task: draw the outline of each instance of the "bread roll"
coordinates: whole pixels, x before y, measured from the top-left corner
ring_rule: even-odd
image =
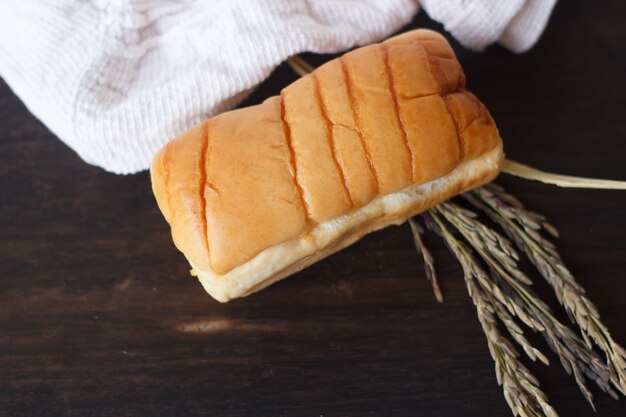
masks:
[[[280,94],[257,105],[220,114],[192,128],[166,145],[154,158],[151,169],[152,185],[159,207],[171,227],[174,243],[190,262],[193,271],[209,294],[221,302],[253,293],[355,242],[369,232],[399,223],[460,192],[488,182],[498,174],[503,157],[501,140],[495,125],[484,105],[465,88],[465,76],[451,48],[442,36],[429,30],[415,30],[377,44],[362,47],[331,61],[286,87]]]

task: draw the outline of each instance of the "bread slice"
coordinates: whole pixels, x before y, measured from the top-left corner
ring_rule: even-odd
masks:
[[[370,232],[402,221],[457,193],[487,182],[498,174],[503,157],[501,140],[492,118],[479,100],[465,89],[465,77],[448,43],[437,32],[417,30],[355,50],[330,62],[285,88],[279,97],[272,97],[261,104],[224,113],[196,126],[166,145],[154,158],[151,171],[153,188],[159,207],[170,224],[174,243],[186,256],[205,289],[220,302],[248,295],[345,247]]]

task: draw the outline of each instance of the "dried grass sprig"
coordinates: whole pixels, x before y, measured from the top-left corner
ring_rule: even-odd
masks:
[[[553,288],[558,299],[572,321],[577,324],[588,347],[592,347],[591,339],[604,352],[610,375],[610,380],[616,389],[626,395],[626,350],[614,341],[607,328],[601,321],[598,309],[587,297],[583,288],[577,283],[552,244],[539,234],[542,228],[548,231],[552,229],[542,216],[526,210],[519,204],[514,206],[507,203],[512,198],[500,187],[490,185],[463,195],[471,204],[484,212],[494,221],[499,224],[504,231],[527,256],[540,273]]]
[[[295,72],[300,76],[304,76],[312,72],[315,69],[309,63],[297,55],[294,55],[287,59],[287,63],[291,68]]]
[[[616,398],[617,395],[610,385],[611,376],[609,369],[592,349],[588,347],[580,337],[556,318],[549,307],[539,298],[529,286],[532,282],[517,266],[518,257],[508,240],[476,219],[476,214],[459,206],[452,202],[444,202],[432,209],[430,213],[436,212],[458,231],[464,239],[486,264],[492,273],[489,276],[491,283],[483,279],[478,281],[485,290],[493,294],[494,298],[509,310],[510,314],[517,317],[534,330],[541,332],[550,347],[558,356],[565,370],[573,376],[579,388],[593,408],[593,395],[586,385],[588,379],[595,382],[604,391]]]
[[[507,159],[503,162],[502,172],[521,178],[537,181],[566,188],[580,188],[603,189],[626,190],[626,181],[589,178],[565,175],[548,172],[541,170]]]
[[[515,416],[537,416],[556,417],[557,413],[550,405],[544,392],[540,389],[538,381],[522,363],[519,359],[519,354],[510,341],[499,331],[497,318],[498,316],[514,339],[523,346],[525,351],[529,347],[532,351],[536,351],[524,338],[520,329],[508,315],[503,321],[501,314],[507,310],[502,308],[490,293],[480,283],[489,281],[488,275],[475,258],[468,246],[453,235],[435,209],[429,215],[431,229],[437,230],[461,264],[464,274],[465,282],[472,301],[476,308],[479,321],[486,337],[490,353],[495,363],[495,371],[498,384],[502,386],[506,402]],[[547,362],[544,355],[539,353],[541,358]],[[529,354],[533,359],[538,356]]]
[[[435,297],[439,303],[443,303],[443,295],[439,286],[434,265],[434,259],[426,246],[425,246],[421,237],[423,230],[415,219],[409,219],[409,223],[413,234],[414,242],[416,249],[423,257],[426,276],[432,287]]]

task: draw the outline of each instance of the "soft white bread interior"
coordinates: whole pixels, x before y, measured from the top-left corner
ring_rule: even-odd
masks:
[[[356,241],[365,234],[407,218],[463,190],[480,185],[498,174],[503,146],[493,119],[478,98],[465,89],[465,76],[448,42],[439,34],[426,30],[415,30],[379,43],[359,48],[329,62],[282,90],[279,96],[271,97],[261,104],[224,113],[199,124],[170,142],[154,156],[151,172],[153,190],[162,213],[170,225],[174,244],[183,252],[207,291],[221,301],[246,295],[295,272]]]

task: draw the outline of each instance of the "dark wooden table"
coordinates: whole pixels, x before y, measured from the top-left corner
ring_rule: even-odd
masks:
[[[245,416],[509,416],[509,411],[495,379],[492,360],[465,289],[459,266],[437,239],[431,239],[447,301],[441,306],[434,300],[406,226],[388,228],[254,296],[223,305],[213,301],[189,275],[186,261],[175,249],[151,193],[147,172],[122,178],[85,164],[30,114],[3,82],[0,96],[0,415],[14,416]],[[538,167],[580,175],[626,179],[626,12],[623,1],[586,2],[560,1],[543,38],[532,51],[518,57],[496,46],[479,55],[454,44],[467,73],[470,88],[482,98],[499,124],[509,157]],[[531,207],[547,215],[561,231],[560,250],[618,340],[626,344],[626,192],[566,190],[503,176],[499,181]],[[593,413],[551,354],[552,367],[531,366],[561,416],[590,416]],[[257,103],[295,78],[288,68],[280,67],[246,103]],[[595,390],[599,417],[626,415],[626,406]],[[411,26],[441,28],[421,13]],[[539,292],[557,307],[545,284],[537,283]],[[324,58],[308,56],[317,65]]]

